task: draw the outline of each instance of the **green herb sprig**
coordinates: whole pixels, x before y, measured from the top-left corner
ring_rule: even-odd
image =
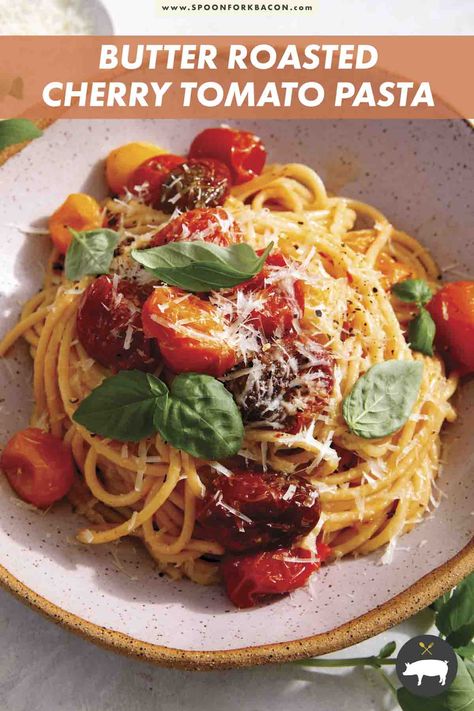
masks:
[[[10,146],[34,139],[41,136],[42,132],[30,119],[19,118],[17,119],[6,119],[0,121],[0,151]]]
[[[319,658],[299,661],[294,663],[301,666],[327,668],[368,666],[379,670],[385,681],[389,684],[402,711],[474,711],[474,572],[452,591],[442,596],[432,604],[431,608],[435,614],[434,623],[442,636],[453,646],[457,656],[458,666],[457,675],[449,688],[435,697],[423,698],[413,695],[405,687],[395,688],[391,681],[382,671],[383,667],[395,666],[397,660],[391,657],[397,646],[394,641],[388,643],[379,651],[377,655],[342,659],[334,659]]]
[[[208,375],[192,373],[182,373],[175,378],[169,388],[163,381],[153,375],[136,370],[122,371],[105,380],[84,399],[73,415],[73,419],[91,432],[123,442],[138,441],[157,432],[173,446],[200,458],[216,460],[235,455],[241,448],[244,431],[241,414],[230,392],[216,379]]]
[[[166,245],[143,250],[134,249],[131,253],[132,257],[162,282],[192,292],[205,292],[233,287],[251,278],[260,272],[274,244],[269,244],[261,256],[257,255],[252,247],[244,242],[225,247],[199,240],[170,243]]]
[[[98,228],[79,232],[70,227],[68,227],[73,239],[66,253],[65,264],[65,273],[67,278],[71,280],[79,280],[82,276],[91,275],[99,275],[108,273],[115,249],[119,241],[119,235],[116,231],[105,228]]]
[[[414,303],[418,308],[418,314],[410,321],[408,329],[408,338],[411,349],[426,355],[433,356],[433,345],[436,329],[435,324],[430,314],[425,307],[427,303],[431,300],[433,293],[429,286],[425,281],[418,279],[408,279],[393,286],[392,291],[399,299],[407,303]]]

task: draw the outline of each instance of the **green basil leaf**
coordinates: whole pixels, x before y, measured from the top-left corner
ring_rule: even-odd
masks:
[[[74,421],[96,434],[121,441],[137,441],[158,431],[164,439],[177,448],[204,459],[220,459],[236,454],[241,447],[244,431],[241,415],[232,396],[219,381],[210,376],[192,373],[179,374],[174,380],[170,390],[159,378],[136,370],[123,371],[107,379],[84,399],[72,417]]]
[[[466,660],[466,659],[470,660],[474,660],[474,643],[472,640],[471,642],[464,646],[458,647],[456,648],[456,652],[462,657]]]
[[[421,307],[417,316],[409,323],[408,332],[408,338],[411,349],[429,356],[433,356],[433,345],[436,328],[435,324],[430,314],[425,308]]]
[[[65,269],[66,277],[71,280],[77,280],[86,275],[100,275],[108,272],[119,237],[118,233],[112,229],[101,228],[79,232],[69,228],[73,238],[66,254],[65,263]]]
[[[137,370],[121,372],[104,380],[102,384],[93,390],[81,403],[73,415],[73,420],[93,433],[121,441],[137,441],[156,432],[153,420],[155,411],[158,406],[165,408],[168,397],[168,388],[162,381],[155,377]]]
[[[166,402],[164,407],[157,407],[155,411],[155,425],[161,436],[176,448],[200,458],[216,460],[235,455],[241,448],[244,430],[240,412],[232,396],[222,383],[211,376],[193,373],[182,373],[175,378],[170,389],[170,397]]]
[[[450,598],[438,613],[436,620],[436,624],[441,633],[446,636],[447,641],[454,647],[460,647],[469,644],[472,640],[474,636],[474,573],[472,573],[457,586]]]
[[[416,401],[422,378],[423,366],[421,362],[396,360],[389,360],[373,366],[363,375],[357,381],[351,391],[343,401],[343,416],[350,430],[358,436],[368,439],[380,438],[391,434],[399,429],[407,420]]]
[[[396,643],[395,641],[391,641],[382,647],[377,656],[382,659],[388,658],[392,655],[396,648]]]
[[[8,119],[0,121],[0,151],[12,145],[15,145],[38,137],[42,135],[42,131],[29,119]]]
[[[409,279],[396,284],[392,288],[392,292],[402,301],[410,303],[414,303],[420,306],[423,306],[429,302],[433,295],[432,291],[428,284],[423,280],[419,279]]]
[[[132,250],[132,257],[150,271],[161,281],[191,292],[204,292],[233,287],[255,276],[262,268],[274,243],[269,244],[260,258],[249,244],[243,243],[234,244],[226,248],[200,240],[176,242],[144,250]]]
[[[397,689],[397,699],[400,706],[403,711],[474,711],[474,682],[463,660],[458,656],[458,669],[456,677],[450,687],[437,696],[429,698],[422,698],[414,695],[404,688]]]
[[[435,613],[437,613],[443,608],[446,603],[450,598],[452,593],[452,589],[442,595],[433,602],[430,606],[431,609],[435,611]]]

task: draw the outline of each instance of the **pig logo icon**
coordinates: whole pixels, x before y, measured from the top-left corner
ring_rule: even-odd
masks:
[[[457,672],[457,658],[451,646],[443,639],[430,635],[423,635],[412,638],[401,648],[397,656],[396,667],[397,674],[401,684],[414,695],[427,698],[437,696],[447,689],[452,684]]]
[[[416,676],[418,681],[418,686],[421,686],[422,680],[424,676],[431,677],[439,677],[439,683],[443,686],[445,686],[449,663],[447,660],[429,659],[422,659],[411,663],[405,662],[405,671],[403,672],[403,676]]]

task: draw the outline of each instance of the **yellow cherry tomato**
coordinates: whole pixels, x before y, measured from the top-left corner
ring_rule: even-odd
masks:
[[[144,142],[134,142],[123,145],[111,151],[106,160],[106,180],[112,194],[119,194],[123,192],[132,173],[146,160],[155,156],[168,152],[160,147],[150,143]]]

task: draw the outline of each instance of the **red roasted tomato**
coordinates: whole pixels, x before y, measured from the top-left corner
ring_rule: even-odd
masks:
[[[261,173],[266,162],[266,151],[260,139],[250,132],[236,130],[226,127],[206,129],[194,138],[189,153],[190,158],[210,157],[218,159],[227,165],[231,172],[234,184],[245,183]]]
[[[436,324],[436,344],[441,353],[445,355],[448,363],[452,367],[458,369],[462,375],[474,372],[474,281],[461,281],[446,284],[433,298],[429,303],[427,307]]]
[[[198,520],[208,538],[219,541],[226,550],[236,553],[266,549],[290,544],[298,537],[309,533],[317,523],[320,513],[318,494],[316,490],[310,483],[299,477],[289,477],[273,472],[236,471],[232,477],[217,476],[208,487],[206,496],[198,513]]]
[[[80,342],[90,357],[114,371],[133,369],[145,371],[154,371],[159,362],[159,351],[155,341],[146,337],[143,331],[141,316],[141,309],[151,289],[125,279],[115,282],[113,278],[104,274],[90,284],[82,296],[77,315],[77,333]]]
[[[72,485],[74,477],[74,468],[72,456],[68,447],[58,438],[37,428],[30,427],[15,434],[8,442],[1,456],[0,465],[10,484],[20,498],[40,508],[46,508],[62,498],[67,494]]]
[[[224,204],[225,200],[230,193],[231,177],[228,167],[223,163],[212,158],[200,158],[198,159],[190,159],[170,172],[161,186],[159,207],[165,212],[171,214],[176,210],[183,211],[192,210],[198,208],[214,207]]]
[[[238,225],[232,217],[222,208],[207,208],[191,210],[175,218],[162,227],[153,238],[150,244],[151,247],[161,246],[170,242],[202,240],[224,247],[230,246],[232,243],[241,241],[242,235]]]
[[[269,255],[261,272],[254,277],[238,287],[246,292],[254,292],[259,299],[259,304],[249,315],[248,322],[263,332],[269,338],[277,333],[282,336],[292,330],[294,320],[302,317],[305,305],[304,284],[303,280],[297,280],[287,287],[282,280],[272,283],[271,274],[278,275],[278,269],[287,267],[287,262],[281,252],[276,252]],[[263,252],[259,250],[259,255]]]
[[[161,187],[171,171],[185,162],[185,158],[177,155],[164,153],[145,160],[132,174],[127,183],[127,187],[130,192],[134,194],[138,193],[137,188],[145,184],[149,185],[140,192],[145,203],[152,205],[159,203],[161,190]]]
[[[227,594],[232,603],[239,608],[250,608],[263,601],[270,596],[286,594],[303,586],[329,554],[329,548],[318,543],[318,558],[314,560],[310,551],[300,547],[255,553],[239,556],[225,556],[222,562],[221,569]]]
[[[334,385],[335,360],[329,350],[319,343],[317,338],[303,334],[296,336],[292,335],[274,341],[268,349],[256,355],[247,363],[242,375],[234,371],[234,377],[226,381],[226,387],[233,393],[245,423],[263,421],[281,424],[286,431],[298,432],[326,408]]]
[[[233,348],[226,343],[224,333],[225,324],[216,310],[209,302],[175,287],[161,286],[155,288],[144,305],[142,313],[143,328],[148,338],[155,338],[159,345],[162,357],[168,367],[176,373],[187,372],[203,373],[219,377],[236,364],[237,355]]]

